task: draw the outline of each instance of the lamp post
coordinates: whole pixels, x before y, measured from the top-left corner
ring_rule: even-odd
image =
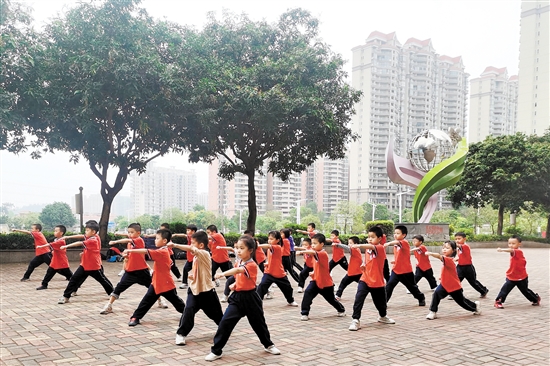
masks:
[[[227,204],[223,204],[222,221],[222,227],[224,232],[226,232],[225,226],[225,222],[226,208]]]
[[[301,208],[300,203],[301,201],[305,201],[307,199],[301,199],[297,200],[297,208],[296,206],[297,211],[296,216],[297,220],[297,224],[301,224],[301,219],[300,206]]]
[[[377,204],[376,204],[372,202],[368,202],[372,207],[372,220],[370,221],[374,221],[375,219],[375,211]]]
[[[239,209],[240,214],[239,215],[239,233],[242,233],[242,213],[244,209],[240,208],[242,209]]]
[[[402,221],[402,198],[401,196],[405,194],[410,193],[410,190],[405,190],[407,191],[400,192],[395,195],[398,197],[399,209],[399,223],[403,222]]]

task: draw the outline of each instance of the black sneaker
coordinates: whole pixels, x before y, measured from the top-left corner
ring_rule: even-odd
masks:
[[[423,300],[419,300],[419,306],[426,306],[425,299],[421,299]]]
[[[487,295],[489,291],[489,289],[485,289],[487,290],[482,294],[481,293],[480,298],[485,298]]]
[[[31,280],[28,278],[20,278],[22,279],[19,281],[24,282]]]
[[[136,318],[131,318],[130,322],[127,324],[130,326],[135,326],[139,324],[140,324],[140,320]]]
[[[42,285],[38,287],[37,286],[36,290],[43,290],[47,289],[47,287]]]

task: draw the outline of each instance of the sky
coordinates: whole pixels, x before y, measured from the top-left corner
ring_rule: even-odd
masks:
[[[431,1],[399,0],[341,0],[337,1],[319,0],[314,1],[306,0],[280,1],[238,0],[144,0],[142,4],[153,17],[192,26],[199,29],[205,24],[207,12],[213,11],[220,17],[223,9],[238,14],[245,13],[253,20],[264,20],[274,23],[282,13],[291,8],[301,7],[308,10],[320,20],[320,35],[333,51],[342,55],[345,60],[351,60],[351,49],[364,43],[369,34],[374,30],[386,33],[395,32],[401,44],[412,37],[422,40],[430,38],[437,53],[454,57],[461,55],[470,78],[478,77],[487,66],[507,67],[509,75],[516,74],[518,70],[521,0],[435,0]],[[29,154],[22,153],[18,155],[0,151],[0,203],[12,203],[17,207],[33,204],[46,204],[58,201],[71,203],[80,186],[84,188],[84,195],[99,193],[100,183],[84,161],[76,165],[69,162],[69,155],[61,152],[46,155],[38,160],[31,159]],[[25,3],[34,9],[33,15],[38,28],[54,16],[77,3],[69,0],[26,0]],[[189,164],[185,156],[171,154],[165,157],[155,159],[156,165],[194,171],[198,173],[199,192],[207,192],[208,166],[204,164]],[[120,194],[129,195],[129,182]],[[349,61],[345,66],[346,71],[351,75],[351,67]]]

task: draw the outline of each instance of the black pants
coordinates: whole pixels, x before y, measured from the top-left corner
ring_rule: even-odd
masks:
[[[299,274],[295,272],[295,271],[291,263],[291,261],[290,256],[282,256],[282,263],[285,270],[288,274],[290,274],[293,279],[297,282],[299,281]]]
[[[265,260],[264,262],[258,263],[258,267],[263,274],[265,271]]]
[[[461,282],[466,279],[472,287],[482,295],[487,293],[488,289],[479,282],[476,277],[476,273],[475,269],[473,265],[457,265],[457,272],[459,279]]]
[[[432,297],[432,301],[430,305],[430,311],[434,312],[438,312],[438,307],[440,300],[444,298],[448,295],[452,297],[457,304],[463,308],[468,311],[476,311],[476,304],[470,300],[464,297],[463,293],[463,289],[461,289],[448,293],[440,284],[435,290]]]
[[[182,283],[187,284],[188,282],[188,275],[192,268],[192,261],[186,261],[185,265],[183,267]]]
[[[229,276],[231,277],[228,277],[225,283],[224,291],[224,295],[227,296],[229,296],[231,291],[230,289],[230,285],[234,284],[235,282],[236,281],[234,276]]]
[[[227,271],[231,269],[232,268],[232,264],[231,261],[230,261],[219,263],[212,260],[212,278],[213,282],[215,280],[214,276],[216,272],[218,269],[219,268],[223,271]],[[227,279],[230,276],[226,276]]]
[[[170,259],[172,260],[171,270],[175,277],[178,279],[181,277],[181,274],[176,264],[176,259],[174,254],[173,253],[170,255]]]
[[[435,278],[433,272],[432,268],[429,269],[425,271],[423,271],[418,267],[416,267],[415,275],[414,276],[414,281],[416,285],[419,282],[421,278],[426,278],[429,284],[431,289],[435,289],[437,287],[437,283]]]
[[[388,282],[390,278],[390,272],[388,259],[385,259],[384,264],[383,275],[386,282]]]
[[[194,295],[190,289],[188,289],[188,295],[184,311],[180,320],[179,327],[176,333],[181,335],[186,336],[190,333],[194,326],[195,314],[202,309],[206,316],[215,322],[218,326],[223,316],[222,308],[217,295],[215,289],[208,291],[199,293],[198,295]]]
[[[414,276],[412,272],[401,274],[397,274],[392,270],[389,280],[386,285],[386,299],[388,303],[393,293],[393,290],[400,281],[414,297],[420,302],[425,301],[425,297],[423,293],[421,293],[414,281]]]
[[[257,288],[257,292],[259,296],[262,301],[270,286],[274,283],[276,284],[283,294],[288,303],[294,302],[293,291],[287,276],[280,278],[276,278],[268,274],[264,274],[260,284]]]
[[[129,272],[125,271],[122,277],[111,294],[113,296],[117,299],[119,298],[119,295],[134,284],[139,284],[148,288],[151,284],[151,275],[149,269],[145,269],[134,271]]]
[[[534,302],[538,302],[538,295],[528,288],[528,278],[518,281],[512,281],[506,278],[506,281],[502,287],[496,299],[504,303],[506,299],[508,294],[510,293],[513,288],[517,286],[520,291],[529,301]]]
[[[146,293],[139,304],[137,309],[134,312],[131,318],[142,319],[152,306],[156,303],[160,296],[162,296],[171,303],[174,307],[179,313],[183,313],[185,308],[185,304],[181,298],[178,295],[175,288],[171,290],[156,295],[153,285],[150,285]]]
[[[298,287],[303,288],[305,284],[305,281],[308,277],[310,272],[311,273],[313,270],[313,268],[306,265],[304,265],[304,267],[299,276]]]
[[[329,304],[333,306],[339,313],[345,312],[345,308],[340,302],[335,299],[334,294],[334,286],[326,287],[321,289],[317,286],[316,281],[311,281],[308,286],[304,292],[304,294],[301,305],[301,314],[304,315],[309,315],[309,314],[313,300],[318,294],[321,294]]]
[[[235,292],[228,298],[228,306],[219,324],[218,329],[214,337],[214,343],[211,348],[211,352],[217,355],[221,355],[223,348],[226,344],[233,330],[242,317],[246,316],[250,325],[258,337],[263,346],[267,348],[273,345],[265,319],[262,304],[262,300],[254,289],[249,291],[241,291]]]
[[[339,287],[336,293],[336,297],[341,297],[346,287],[353,282],[359,282],[360,278],[361,278],[361,274],[350,276],[346,274],[342,279],[340,283]]]
[[[76,291],[90,275],[92,277],[101,284],[108,296],[110,296],[113,291],[113,287],[111,283],[104,273],[103,268],[96,270],[87,271],[81,266],[79,266],[71,278],[64,292],[63,296],[66,298],[70,298],[72,293]]]
[[[348,269],[348,262],[346,257],[344,256],[343,258],[338,261],[337,262],[331,259],[329,263],[329,271],[332,271],[335,266],[340,265],[343,269],[347,271]]]
[[[73,274],[70,268],[54,269],[52,267],[48,267],[48,269],[42,281],[42,286],[46,288],[47,288],[48,284],[54,276],[57,272],[58,273],[64,276],[68,280],[70,280]]]
[[[297,264],[296,257],[296,253],[295,251],[291,251],[290,254],[290,258],[292,266],[296,268],[297,269],[301,272],[303,269],[303,268],[298,262]]]
[[[51,253],[47,253],[37,256],[35,256],[30,262],[26,271],[23,276],[23,279],[29,279],[34,269],[44,263],[45,263],[49,266],[51,262]]]
[[[353,307],[353,313],[352,318],[360,321],[362,310],[365,300],[369,293],[370,293],[374,304],[379,313],[379,317],[385,317],[387,314],[387,309],[386,292],[384,287],[370,288],[365,282],[360,280],[358,283],[358,285]]]

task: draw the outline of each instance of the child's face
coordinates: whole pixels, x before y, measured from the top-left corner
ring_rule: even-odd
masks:
[[[453,252],[453,250],[450,244],[449,243],[445,243],[442,248],[442,255],[446,257],[451,257]]]
[[[210,230],[206,230],[207,235],[210,236],[212,235],[212,232]]]
[[[86,237],[90,237],[96,234],[96,231],[90,228],[85,228],[85,235]]]
[[[403,240],[406,236],[406,235],[402,233],[400,229],[395,229],[394,232],[394,239],[397,240]]]
[[[320,243],[318,240],[318,239],[313,238],[311,247],[316,251],[321,251],[323,248],[323,243]]]
[[[330,235],[331,240],[333,240],[338,237],[334,234],[332,232]]]
[[[311,232],[314,231],[313,227],[309,225],[307,227],[307,231]]]
[[[234,249],[236,254],[239,258],[243,260],[247,260],[250,258],[252,250],[245,245],[243,241],[239,240],[234,246]]]
[[[455,242],[460,245],[464,244],[466,239],[465,237],[459,235],[455,235]]]
[[[194,231],[188,228],[186,229],[186,233],[189,237],[190,236],[194,234]]]
[[[348,245],[351,245],[349,246],[356,244],[352,239],[348,239]]]
[[[302,243],[302,247],[304,247],[310,249],[311,247],[311,242],[307,241],[303,241]]]
[[[276,245],[279,244],[278,241],[279,240],[274,237],[275,236],[269,235],[268,238],[268,244],[272,245]]]
[[[37,227],[35,225],[31,225],[31,231],[35,232],[39,231]]]
[[[508,247],[512,249],[517,249],[519,248],[521,244],[518,240],[517,238],[509,238],[508,241]]]
[[[415,238],[413,238],[412,242],[415,247],[418,247],[422,245],[423,243],[423,242]]]
[[[380,237],[376,236],[377,235],[373,232],[369,232],[367,238],[368,243],[372,245],[377,245],[380,243],[381,239]]]
[[[162,247],[166,245],[168,241],[161,236],[161,234],[156,234],[155,241],[155,246],[158,247]]]
[[[282,239],[286,238],[285,234],[282,230],[280,233],[281,234],[281,238],[284,238]]]
[[[200,243],[195,239],[197,238],[191,238],[191,246],[192,246],[198,249],[204,249],[204,244]]]
[[[63,236],[63,232],[62,231],[59,227],[55,227],[54,230],[54,237],[59,238]]]
[[[137,231],[133,228],[128,228],[128,237],[131,238],[135,238],[139,237],[140,233],[140,232]]]

